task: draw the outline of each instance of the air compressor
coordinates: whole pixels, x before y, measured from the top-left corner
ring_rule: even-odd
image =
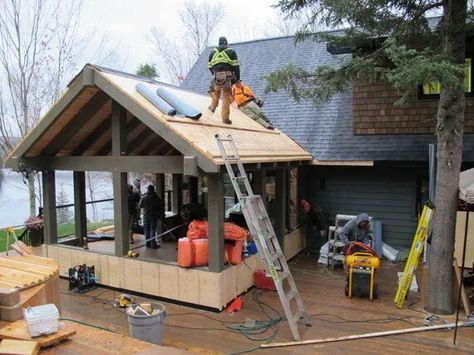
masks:
[[[352,298],[352,296],[367,297],[371,300],[377,297],[377,287],[375,280],[376,269],[380,267],[380,260],[374,250],[369,246],[363,243],[355,241],[350,244],[346,252],[345,262],[348,270],[345,292],[347,297]]]

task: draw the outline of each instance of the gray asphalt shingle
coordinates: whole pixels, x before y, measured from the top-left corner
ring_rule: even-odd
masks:
[[[293,37],[281,37],[232,44],[238,55],[241,65],[241,79],[250,86],[257,96],[265,101],[264,110],[275,126],[283,131],[315,156],[318,160],[357,160],[392,161],[426,161],[428,157],[428,143],[435,143],[435,137],[431,135],[356,135],[352,133],[352,92],[349,88],[345,93],[337,94],[328,102],[320,107],[315,107],[309,102],[296,103],[283,91],[268,94],[264,93],[266,83],[263,77],[290,61],[309,70],[321,65],[337,65],[348,55],[331,55],[326,49],[326,44],[310,41],[306,41],[295,46]],[[207,61],[211,48],[207,48],[192,68],[182,85],[183,88],[202,93],[208,92],[211,75],[207,67]],[[474,135],[465,135],[464,143],[465,147],[464,161],[474,161]]]

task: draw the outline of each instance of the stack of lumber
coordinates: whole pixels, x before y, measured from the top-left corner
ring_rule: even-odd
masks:
[[[54,260],[46,258],[30,255],[25,256],[14,256],[0,257],[0,320],[14,321],[23,317],[23,308],[31,306],[36,306],[49,303],[54,303],[60,310],[59,291],[59,280],[58,265]]]
[[[100,234],[113,233],[114,231],[114,225],[109,225],[111,226],[106,226],[97,228],[95,231],[95,233]]]
[[[0,321],[0,339],[12,339],[30,341],[34,341],[38,342],[40,347],[47,347],[58,343],[76,334],[76,330],[69,327],[63,328],[52,334],[46,335],[41,336],[33,338],[29,335],[28,326],[25,320],[21,319],[13,322]]]

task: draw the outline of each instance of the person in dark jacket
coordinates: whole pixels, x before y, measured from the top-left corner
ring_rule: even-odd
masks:
[[[232,48],[228,47],[227,39],[224,36],[219,38],[218,46],[211,51],[208,61],[208,67],[213,77],[209,92],[211,95],[211,104],[208,109],[212,112],[215,112],[219,102],[220,97],[222,96],[222,104],[221,113],[222,123],[230,124],[233,122],[229,119],[230,111],[230,105],[232,101],[232,84],[240,80],[240,66],[236,52]]]
[[[138,221],[139,213],[138,204],[140,200],[140,196],[138,192],[134,191],[133,185],[128,185],[128,210],[129,218],[128,222],[129,232],[129,236],[130,244],[134,244],[134,237],[133,239],[134,231],[135,227]]]
[[[371,245],[372,237],[373,233],[370,227],[370,222],[368,214],[364,213],[361,213],[346,223],[338,233],[338,239],[347,244],[352,241],[358,241],[363,243],[367,245]]]
[[[163,219],[164,215],[164,210],[162,201],[157,195],[153,186],[149,185],[147,189],[147,193],[144,194],[140,200],[138,206],[139,209],[143,209],[143,221],[145,238],[146,242],[146,246],[155,249],[161,247],[161,238],[157,239],[153,238],[156,234],[157,223],[161,223]]]
[[[309,201],[302,199],[300,202],[302,208],[306,216],[306,247],[308,255],[313,255],[317,257],[319,256],[320,249],[324,242],[327,235],[327,230],[329,226],[329,222],[326,216],[321,207],[311,203]]]

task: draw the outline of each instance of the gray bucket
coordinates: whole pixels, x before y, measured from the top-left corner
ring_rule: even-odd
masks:
[[[166,315],[166,310],[163,304],[150,302],[146,302],[151,304],[153,308],[152,314],[148,315],[138,315],[133,314],[133,311],[138,304],[137,302],[126,309],[129,327],[129,335],[134,338],[148,342],[160,345],[162,344],[162,323]]]

